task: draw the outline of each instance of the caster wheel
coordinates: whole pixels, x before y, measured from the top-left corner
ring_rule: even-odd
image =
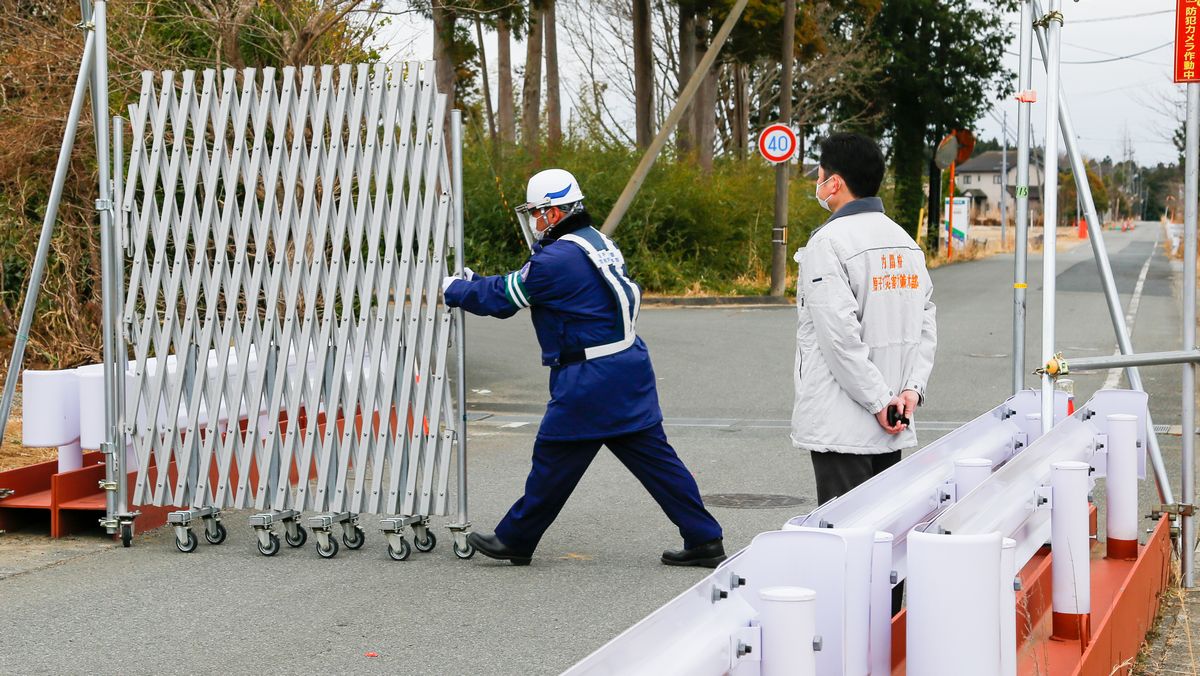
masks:
[[[176,545],[178,550],[183,553],[190,553],[196,550],[198,545],[198,541],[193,531],[189,529],[186,533],[186,538],[182,543],[176,537]]]
[[[129,548],[132,542],[133,530],[132,524],[122,524],[120,531],[120,539],[123,547]]]
[[[275,555],[280,550],[280,542],[278,537],[272,532],[269,536],[269,544],[264,547],[260,540],[258,544],[258,550],[262,555],[270,557]]]
[[[388,554],[391,559],[398,561],[406,560],[411,555],[411,548],[407,540],[401,539],[400,543],[400,547],[398,550],[394,548],[389,544],[388,549]]]
[[[206,528],[204,533],[206,541],[210,544],[215,545],[219,545],[223,543],[227,536],[227,531],[223,524],[218,521],[215,525],[215,533],[211,532]]]
[[[295,538],[285,530],[285,540],[290,547],[297,548],[303,546],[307,540],[307,530],[302,526],[297,525],[297,533]]]
[[[416,539],[414,541],[414,545],[417,551],[422,552],[430,552],[435,548],[437,540],[435,535],[431,530],[426,530],[426,537],[424,540]]]
[[[318,540],[316,547],[317,551],[321,558],[330,559],[336,556],[339,550],[337,540],[331,537],[329,540],[329,545],[328,549],[322,548]]]
[[[453,546],[453,553],[460,559],[466,560],[472,558],[475,553],[475,548],[470,543],[466,543],[463,547],[460,548],[457,542]]]
[[[355,526],[351,531],[343,532],[342,539],[343,544],[349,549],[354,550],[360,549],[365,543],[365,531],[359,527]]]

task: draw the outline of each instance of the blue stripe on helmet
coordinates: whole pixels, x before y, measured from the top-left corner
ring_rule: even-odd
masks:
[[[545,197],[552,199],[557,199],[563,197],[571,190],[572,184],[569,184],[561,190],[556,192],[551,192],[546,194]]]

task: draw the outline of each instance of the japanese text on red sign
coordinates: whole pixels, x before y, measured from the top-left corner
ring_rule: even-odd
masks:
[[[1181,83],[1200,82],[1200,75],[1197,71],[1197,29],[1200,18],[1200,0],[1177,0],[1175,49],[1174,82]]]

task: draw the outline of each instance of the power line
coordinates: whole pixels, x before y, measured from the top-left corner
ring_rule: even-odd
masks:
[[[1086,61],[1060,61],[1065,65],[1084,65],[1110,63],[1123,60],[1127,60],[1153,52],[1174,44],[1174,40],[1171,40],[1157,46],[1138,52],[1106,59]],[[1019,53],[1006,50],[1005,53],[1014,56],[1020,56]],[[1036,60],[1041,61],[1041,57],[1036,57]]]
[[[1096,53],[1112,57],[1121,57],[1122,55],[1113,52],[1107,51],[1084,45],[1063,41],[1063,45]],[[1153,65],[1159,65],[1157,62],[1138,58],[1133,58],[1129,59],[1132,60]]]
[[[1166,9],[1149,12],[1116,16],[1074,20],[1070,21],[1071,24],[1093,23],[1145,17],[1173,13],[1175,9]]]

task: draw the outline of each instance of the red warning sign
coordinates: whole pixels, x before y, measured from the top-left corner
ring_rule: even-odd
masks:
[[[1200,72],[1197,68],[1197,31],[1200,26],[1200,0],[1177,0],[1174,63],[1174,82],[1179,83],[1200,82]]]

